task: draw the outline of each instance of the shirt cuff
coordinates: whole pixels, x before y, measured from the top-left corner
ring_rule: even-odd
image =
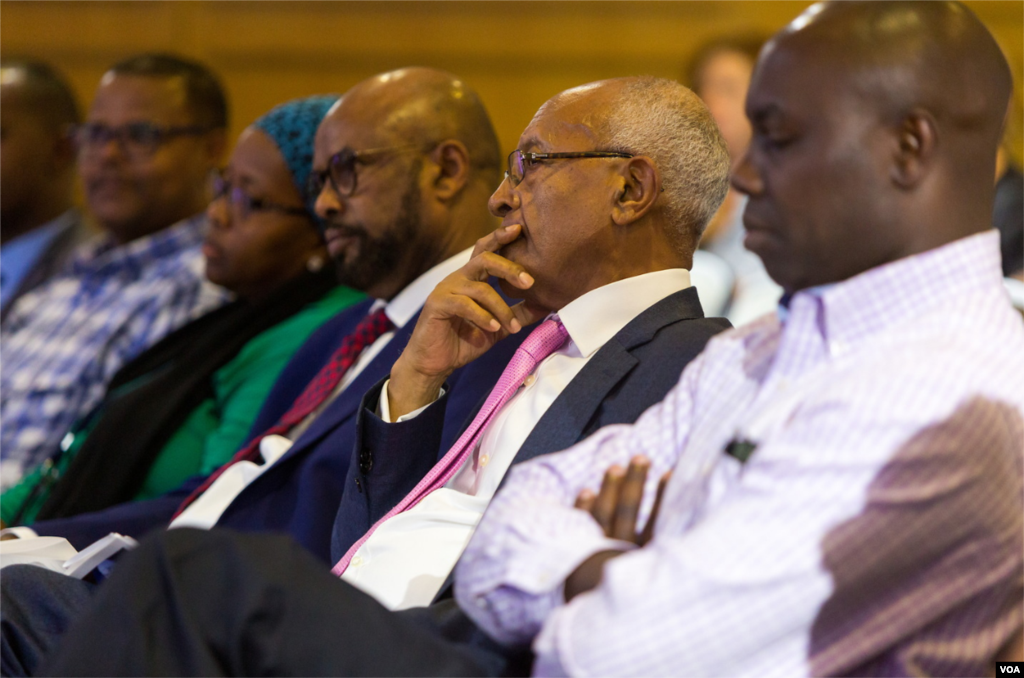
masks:
[[[560,601],[564,600],[564,583],[571,574],[590,557],[602,551],[614,550],[626,552],[636,549],[636,545],[629,542],[603,537],[580,536],[566,539],[557,544],[546,544],[548,551],[544,556],[530,559],[528,565],[521,565],[510,573],[508,584],[530,595],[542,595],[546,593],[557,593]]]
[[[20,526],[16,527],[11,527],[0,530],[0,537],[10,534],[20,539],[34,538],[39,536],[34,530],[28,527]]]
[[[377,410],[377,415],[386,423],[399,423],[413,419],[421,413],[433,403],[429,403],[413,411],[401,416],[394,422],[392,421],[389,408],[388,395],[388,387],[391,379],[388,379],[381,390],[381,394],[379,400]],[[443,386],[434,401],[440,399],[446,392]]]

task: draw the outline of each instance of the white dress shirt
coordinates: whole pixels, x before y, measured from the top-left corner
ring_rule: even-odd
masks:
[[[444,487],[429,494],[413,508],[389,519],[357,550],[342,578],[394,610],[429,604],[456,563],[495,491],[523,443],[552,403],[593,356],[607,342],[639,314],[667,296],[690,286],[689,272],[684,269],[671,269],[629,278],[589,291],[557,312],[569,335],[569,341],[559,350],[544,359],[484,431],[471,457]],[[380,401],[380,416],[389,422],[386,386]]]
[[[169,528],[186,527],[209,529],[216,523],[227,508],[245,488],[281,458],[331,401],[337,397],[387,345],[394,335],[394,330],[383,334],[372,344],[364,349],[357,360],[348,370],[333,393],[313,412],[284,436],[273,435],[264,437],[259,444],[263,464],[246,461],[237,462],[220,475],[216,481],[170,524]],[[371,313],[383,306],[385,313],[397,329],[407,324],[423,305],[429,295],[441,280],[468,263],[472,251],[471,247],[438,264],[417,278],[389,302],[378,300],[371,309]]]
[[[793,295],[785,320],[774,314],[713,338],[662,402],[647,410],[634,425],[607,426],[573,448],[515,466],[456,569],[456,598],[462,608],[491,636],[506,645],[533,642],[535,675],[774,676],[825,675],[980,675],[990,670],[990,658],[1021,624],[1020,583],[1024,550],[1024,456],[1024,327],[1003,292],[997,233],[990,231],[867,271],[841,283]],[[580,563],[603,549],[635,547],[607,538],[589,513],[573,508],[580,489],[597,489],[605,469],[639,454],[651,459],[640,522],[647,522],[659,476],[673,469],[649,544],[606,563],[598,587],[565,603],[562,584]],[[740,462],[731,441],[756,443],[754,454]]]

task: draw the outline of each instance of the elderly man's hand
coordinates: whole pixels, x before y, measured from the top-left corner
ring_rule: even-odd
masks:
[[[650,463],[644,456],[638,456],[631,459],[628,469],[624,470],[619,465],[614,465],[606,471],[598,495],[587,489],[580,492],[575,503],[576,508],[589,512],[602,528],[606,536],[642,546],[650,542],[665,488],[672,472],[665,473],[660,480],[651,514],[643,530],[637,531],[637,518]],[[566,602],[578,595],[594,588],[600,583],[604,565],[607,561],[626,552],[622,550],[605,550],[595,554],[582,563],[565,581],[564,594]]]
[[[495,276],[520,289],[529,289],[535,280],[522,267],[496,254],[499,249],[519,237],[522,226],[512,225],[497,229],[477,242],[472,258],[463,268],[444,279],[429,296],[408,344],[392,369],[388,389],[388,402],[392,420],[432,402],[437,396],[445,380],[452,371],[473,361],[505,337],[540,319],[545,313],[522,302],[510,307],[487,281],[490,276]]]

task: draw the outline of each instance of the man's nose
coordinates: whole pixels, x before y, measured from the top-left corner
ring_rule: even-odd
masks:
[[[125,147],[122,137],[117,133],[112,131],[91,142],[92,147],[89,151],[89,154],[100,160],[105,160],[116,157],[127,157],[127,153]]]
[[[511,185],[511,179],[506,175],[488,201],[488,206],[491,213],[495,216],[502,217],[519,206],[519,198],[517,193]]]
[[[748,149],[744,154],[740,161],[734,169],[731,175],[731,185],[737,190],[747,195],[757,195],[763,192],[764,187],[762,179],[751,158],[751,151]]]
[[[338,215],[344,210],[343,203],[329,182],[325,181],[317,197],[314,205],[314,209],[316,213],[321,219],[328,220]]]

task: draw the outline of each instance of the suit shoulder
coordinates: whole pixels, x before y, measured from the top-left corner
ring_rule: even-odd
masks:
[[[732,329],[732,325],[724,318],[682,318],[666,324],[655,333],[649,344],[651,351],[681,354],[685,357],[686,362],[700,352],[711,338],[721,333]]]

